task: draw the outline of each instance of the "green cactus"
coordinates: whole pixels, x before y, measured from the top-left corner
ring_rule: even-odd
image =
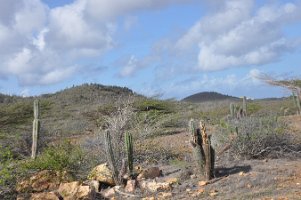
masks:
[[[243,112],[243,116],[246,117],[247,115],[247,99],[245,95],[243,98],[243,107],[242,105]]]
[[[32,153],[31,158],[34,159],[36,158],[36,156],[38,148],[38,141],[40,129],[40,121],[39,117],[40,113],[39,107],[39,100],[35,100],[34,103],[34,117],[33,124],[32,141]]]
[[[293,96],[296,107],[297,105],[298,110],[298,114],[300,114],[301,116],[301,103],[299,97],[298,91],[294,92],[293,91]]]
[[[113,148],[111,136],[110,132],[108,130],[104,132],[105,143],[105,147],[106,151],[107,159],[111,168],[113,172],[113,176],[115,183],[120,183],[119,177],[119,173],[117,168],[117,164],[113,150]]]
[[[193,155],[196,162],[198,166],[199,172],[202,174],[204,171],[204,154],[202,146],[202,138],[200,132],[200,131],[195,128],[195,124],[193,119],[192,118],[189,122],[189,132],[191,133],[192,139],[191,143],[193,148]]]
[[[130,174],[131,176],[133,173],[133,144],[132,137],[131,133],[128,133],[128,131],[125,135],[125,145],[127,154],[128,166]]]
[[[234,103],[230,103],[230,114],[231,118],[234,118],[235,116],[235,107]]]

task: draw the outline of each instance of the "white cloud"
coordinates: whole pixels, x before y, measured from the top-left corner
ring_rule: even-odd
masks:
[[[138,67],[139,67],[137,62],[138,62],[137,58],[136,57],[132,55],[127,62],[127,64],[122,69],[120,73],[121,78],[122,77],[125,77],[132,76],[136,71]]]
[[[75,64],[90,58],[98,58],[105,52],[117,45],[114,36],[118,28],[118,17],[123,16],[130,16],[137,11],[148,9],[155,9],[176,2],[186,2],[183,0],[149,0],[145,1],[135,0],[76,0],[72,3],[56,7],[51,9],[40,0],[0,0],[0,66],[0,77],[4,78],[11,76],[15,76],[22,85],[36,85],[41,84],[45,85],[60,82],[81,71],[81,67]],[[123,72],[125,76],[132,74],[135,68],[134,63],[128,63],[127,69]],[[126,28],[130,28],[135,20],[130,20],[125,20]]]
[[[299,43],[292,39],[286,38],[283,29],[287,25],[301,20],[301,5],[290,3],[280,5],[272,4],[267,4],[255,11],[253,0],[247,0],[243,1],[237,0],[230,0],[224,2],[223,8],[217,10],[215,14],[212,14],[203,18],[198,22],[184,35],[176,42],[176,49],[184,51],[190,48],[199,48],[198,61],[198,66],[200,70],[211,71],[240,66],[259,65],[272,62],[278,59],[284,54],[294,49]]]

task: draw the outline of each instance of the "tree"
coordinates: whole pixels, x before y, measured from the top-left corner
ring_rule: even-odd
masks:
[[[293,96],[295,100],[295,102],[298,108],[298,112],[301,116],[301,79],[297,78],[290,78],[282,79],[278,79],[269,75],[261,73],[256,76],[256,78],[265,82],[268,84],[276,86],[278,86],[286,88],[292,91]]]

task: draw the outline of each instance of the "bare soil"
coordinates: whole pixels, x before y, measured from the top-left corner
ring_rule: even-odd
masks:
[[[158,163],[159,167],[162,168],[164,176],[161,181],[171,178],[178,178],[179,183],[174,185],[172,191],[172,199],[219,199],[224,200],[229,199],[256,199],[265,200],[276,199],[301,200],[301,158],[291,159],[249,160],[232,160],[228,158],[226,153],[216,160],[215,178],[207,184],[203,186],[199,186],[199,182],[205,179],[198,175],[195,165],[191,157],[190,136],[186,131],[178,134],[158,137],[153,139],[150,139],[158,150],[163,148],[174,154],[179,155],[179,157],[166,163]],[[289,127],[293,134],[301,134],[301,116],[290,116],[283,119],[288,123]]]

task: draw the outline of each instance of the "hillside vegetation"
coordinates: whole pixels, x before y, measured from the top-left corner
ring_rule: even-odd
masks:
[[[301,150],[301,131],[298,125],[301,118],[296,115],[296,108],[293,97],[277,99],[247,100],[247,116],[230,116],[230,103],[237,113],[243,107],[242,101],[238,98],[210,92],[193,95],[182,101],[152,99],[135,93],[127,88],[94,84],[85,84],[80,86],[71,87],[53,94],[47,94],[36,97],[29,97],[25,98],[14,96],[0,95],[0,161],[0,198],[12,199],[16,197],[16,183],[23,178],[42,170],[68,171],[75,175],[76,179],[84,181],[91,169],[97,165],[107,161],[104,133],[108,130],[112,135],[114,153],[120,162],[125,155],[124,144],[124,133],[132,133],[134,149],[134,166],[146,166],[153,165],[168,169],[173,176],[177,176],[181,184],[175,187],[176,199],[185,199],[188,194],[184,195],[181,191],[186,189],[195,190],[193,186],[198,184],[196,179],[189,179],[190,175],[197,174],[196,167],[190,144],[190,136],[187,125],[190,119],[201,120],[206,124],[207,130],[212,139],[212,144],[216,152],[216,181],[226,174],[235,178],[240,171],[246,173],[253,170],[248,168],[232,166],[234,161],[239,166],[244,163],[249,165],[253,159],[295,159],[293,171],[300,164]],[[39,99],[41,112],[41,127],[37,160],[30,160],[33,113],[33,103],[34,99]],[[223,189],[221,198],[227,196],[233,198],[234,179],[230,179],[231,188],[227,188],[220,181],[205,188],[219,187]],[[263,171],[271,166],[258,167],[255,161],[254,169],[262,170],[258,174],[263,175]],[[265,184],[263,180],[256,179],[258,185],[257,189]],[[261,191],[257,195],[264,198],[267,191]],[[210,192],[204,192],[200,196],[207,199]],[[269,187],[270,196],[275,197],[279,193],[271,192]],[[274,185],[269,176],[268,183]],[[243,193],[239,193],[240,198],[244,198]],[[280,160],[283,164],[290,161]],[[285,190],[281,190],[281,194],[285,194]]]

